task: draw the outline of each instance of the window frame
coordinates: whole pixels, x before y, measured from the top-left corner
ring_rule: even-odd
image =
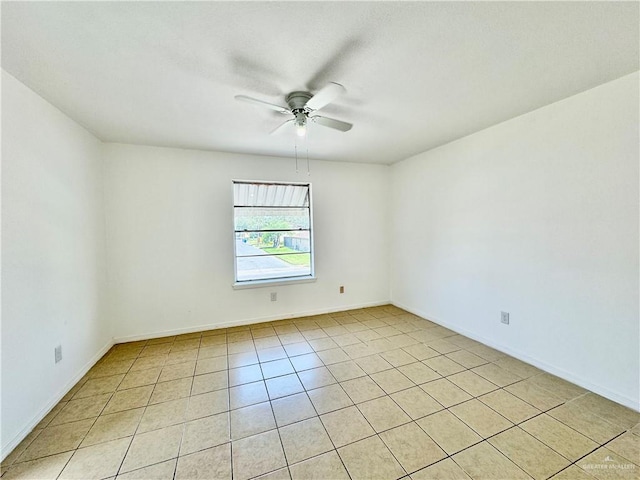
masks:
[[[232,225],[234,276],[233,289],[254,288],[272,286],[316,282],[315,272],[314,243],[313,207],[312,194],[312,186],[310,182],[274,181],[233,179],[231,191],[232,197]],[[309,205],[301,208],[308,208],[309,222],[309,243],[310,275],[301,275],[282,277],[277,277],[262,279],[238,280],[238,259],[236,237],[236,221],[235,210],[237,206],[235,203],[235,184],[270,185],[297,186],[307,187],[308,191]],[[264,206],[267,208],[278,208],[278,206]],[[294,230],[281,230],[284,231],[296,231]]]

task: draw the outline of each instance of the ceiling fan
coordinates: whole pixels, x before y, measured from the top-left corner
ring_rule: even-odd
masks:
[[[314,96],[310,92],[302,91],[296,91],[292,92],[286,96],[286,101],[288,108],[243,95],[238,95],[234,98],[237,100],[264,106],[283,114],[293,115],[293,118],[286,121],[273,130],[271,135],[292,122],[296,128],[296,133],[300,136],[306,135],[306,128],[309,120],[315,123],[344,132],[348,131],[352,128],[352,124],[331,118],[316,115],[315,112],[333,101],[333,100],[346,91],[344,87],[337,83],[331,82],[321,89]]]

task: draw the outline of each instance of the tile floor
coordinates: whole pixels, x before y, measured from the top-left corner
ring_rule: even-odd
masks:
[[[115,345],[2,463],[2,479],[250,479],[447,479],[640,479],[640,414],[612,402],[472,340],[392,306],[384,306]]]

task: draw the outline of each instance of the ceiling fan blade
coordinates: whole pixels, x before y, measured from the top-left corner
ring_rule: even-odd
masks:
[[[286,121],[278,126],[270,132],[270,135],[272,135],[280,131],[286,125],[294,121],[295,119],[294,120],[293,118]]]
[[[266,102],[261,100],[246,96],[242,95],[236,95],[235,98],[236,100],[254,104],[265,106],[281,113],[291,113],[291,111],[284,107]]]
[[[314,122],[324,126],[338,130],[343,132],[347,132],[351,129],[353,125],[349,123],[330,118],[326,117],[318,116],[310,117]]]
[[[305,106],[312,110],[317,110],[323,107],[331,102],[340,95],[346,91],[344,87],[337,83],[331,82],[319,91],[307,102]]]

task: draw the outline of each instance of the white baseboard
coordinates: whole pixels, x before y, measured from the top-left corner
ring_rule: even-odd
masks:
[[[635,411],[640,411],[640,404],[637,400],[609,389],[601,385],[595,384],[591,381],[536,358],[522,353],[507,346],[497,343],[490,338],[483,337],[473,332],[419,310],[403,304],[399,302],[391,301],[393,305],[438,324],[455,332],[470,338],[536,367],[544,371],[557,376],[565,380],[634,410]]]
[[[344,305],[340,306],[293,313],[289,314],[277,314],[268,316],[245,319],[213,324],[206,324],[192,327],[188,327],[168,330],[164,330],[114,338],[114,344],[155,338],[209,330],[240,326],[271,321],[283,320],[343,311],[391,304],[389,300],[379,302],[362,303],[353,305]]]
[[[64,387],[49,401],[15,437],[6,444],[2,445],[0,459],[3,461],[45,417],[59,402],[78,382],[109,350],[115,343],[111,340],[96,353]]]

